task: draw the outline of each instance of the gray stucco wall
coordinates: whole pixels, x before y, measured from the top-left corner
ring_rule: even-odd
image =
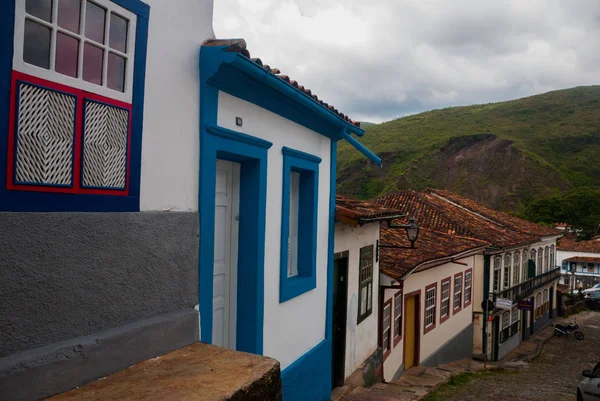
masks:
[[[549,314],[549,312],[547,312],[541,316],[536,320],[534,322],[534,333],[536,333],[546,326],[550,321]]]
[[[466,358],[472,358],[473,338],[473,324],[471,323],[443,345],[436,351],[420,364],[427,367],[431,367]]]
[[[198,213],[143,212],[139,213],[0,213],[0,358],[18,352],[116,327],[123,324],[171,312],[193,308],[198,303]]]
[[[514,349],[520,344],[521,332],[519,331],[512,336],[504,342],[498,345],[498,360],[502,360],[508,353]]]

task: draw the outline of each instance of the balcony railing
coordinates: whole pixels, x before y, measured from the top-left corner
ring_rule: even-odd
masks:
[[[575,271],[575,275],[578,276],[600,276],[600,272],[589,272],[579,271]],[[565,271],[564,269],[560,272],[564,275],[572,275],[572,271],[571,270],[567,270]]]
[[[494,294],[494,301],[498,298],[510,299],[514,303],[521,299],[525,298],[532,294],[535,289],[560,278],[561,274],[561,268],[556,268],[537,276],[517,285]]]

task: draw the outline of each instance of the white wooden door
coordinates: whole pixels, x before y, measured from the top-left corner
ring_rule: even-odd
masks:
[[[236,331],[237,271],[237,245],[238,225],[237,218],[239,207],[239,164],[218,160],[216,168],[215,214],[214,243],[213,309],[213,319],[212,342],[216,345],[235,350],[236,344],[235,335]]]

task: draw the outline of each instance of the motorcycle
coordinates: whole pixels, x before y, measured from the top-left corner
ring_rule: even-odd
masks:
[[[560,324],[556,324],[554,327],[554,335],[558,337],[565,335],[573,334],[577,340],[583,340],[584,336],[579,327],[577,323],[570,323],[566,325]]]

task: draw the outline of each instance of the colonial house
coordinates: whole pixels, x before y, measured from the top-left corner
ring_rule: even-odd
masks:
[[[278,359],[285,400],[327,400],[331,391],[333,270],[336,157],[337,141],[346,140],[377,164],[381,161],[353,138],[364,134],[359,125],[307,89],[255,58],[251,58],[243,40],[215,40],[212,30],[212,0],[180,0],[174,8],[170,2],[154,0],[7,0],[0,2],[0,225],[0,394],[9,399],[37,399],[61,392],[198,341]]]
[[[578,242],[571,238],[565,236],[560,241],[557,247],[557,264],[561,269],[561,284],[567,285],[573,290],[579,288],[588,288],[600,282],[600,242],[596,239]]]
[[[433,366],[472,356],[474,284],[478,278],[475,271],[475,266],[482,263],[482,255],[487,243],[476,239],[457,236],[424,228],[420,229],[415,249],[411,249],[410,244],[404,231],[385,224],[381,234],[381,248],[377,250],[381,269],[380,282],[381,300],[379,313],[381,317],[380,340],[383,353],[383,377],[387,382],[396,379],[406,370],[415,365]]]
[[[354,387],[361,386],[367,387],[381,380],[382,354],[378,339],[379,271],[379,262],[375,257],[375,250],[380,238],[380,224],[385,221],[390,221],[402,214],[397,211],[376,204],[336,195],[333,295],[333,353],[332,378],[334,386],[340,386],[348,383]]]
[[[423,192],[404,191],[379,198],[375,202],[397,209],[415,217],[421,226],[439,232],[481,240],[487,243],[482,263],[475,263],[473,274],[477,278],[473,283],[473,355],[478,358],[498,361],[525,339],[542,328],[553,318],[556,301],[556,286],[560,274],[558,269],[554,268],[556,240],[564,233],[552,228],[544,227],[486,207],[478,203],[447,191],[431,189]],[[485,300],[490,300],[493,304],[488,304]]]

